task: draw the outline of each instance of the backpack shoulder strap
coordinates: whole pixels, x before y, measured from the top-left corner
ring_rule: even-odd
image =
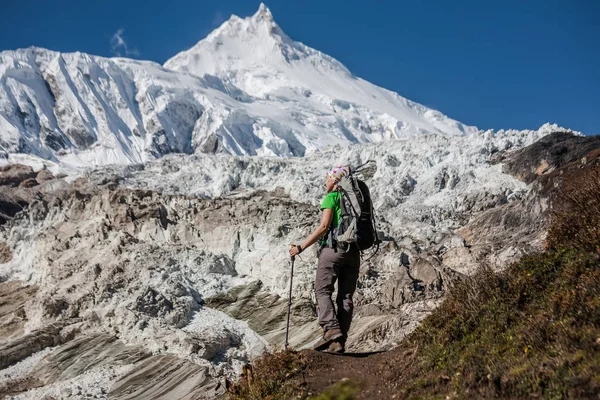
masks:
[[[352,209],[356,216],[361,216],[361,206],[355,192],[353,183],[350,179],[352,178],[345,178],[340,181],[339,186],[340,191],[344,197],[346,197],[350,202]]]

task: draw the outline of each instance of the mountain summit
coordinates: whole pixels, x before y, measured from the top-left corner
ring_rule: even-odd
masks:
[[[161,66],[153,62],[118,58],[104,58],[81,53],[60,53],[38,48],[0,52],[0,154],[29,153],[64,165],[90,166],[114,163],[138,163],[170,153],[187,153],[202,152],[241,155],[300,156],[340,144],[375,142],[425,133],[460,135],[479,132],[476,128],[464,125],[442,114],[354,76],[337,60],[288,37],[275,22],[268,8],[263,3],[253,16],[244,19],[234,16],[190,49],[177,55]]]
[[[253,16],[243,19],[235,15],[190,49],[180,53],[166,62],[165,67],[174,70],[182,71],[197,75],[209,74],[227,77],[239,83],[244,90],[253,95],[263,95],[265,91],[244,82],[243,78],[251,78],[253,82],[269,80],[267,90],[282,86],[286,82],[292,82],[291,78],[296,78],[294,71],[309,62],[311,68],[305,72],[324,74],[339,72],[351,76],[350,72],[338,61],[301,43],[291,40],[281,29],[274,20],[271,11],[262,3],[259,9]],[[266,76],[246,76],[252,72],[263,72]],[[272,77],[288,79],[283,80],[277,79],[273,82]]]
[[[253,97],[264,99],[275,99],[290,112],[305,109],[309,104],[311,115],[323,112],[340,114],[346,121],[345,125],[358,116],[367,121],[372,119],[387,120],[380,139],[390,138],[420,132],[426,132],[458,135],[476,131],[441,114],[354,76],[346,67],[332,57],[289,38],[276,23],[271,11],[263,3],[253,16],[243,19],[233,16],[192,48],[177,55],[165,63],[165,68],[201,76],[205,74],[215,75],[231,83]],[[356,127],[360,132],[352,133],[351,141],[368,141],[366,134],[373,134],[369,123]]]

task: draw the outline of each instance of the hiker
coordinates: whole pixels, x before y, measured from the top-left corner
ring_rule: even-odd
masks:
[[[319,241],[318,264],[315,287],[319,323],[323,330],[323,336],[321,340],[313,349],[318,350],[326,350],[330,352],[343,352],[351,323],[353,310],[352,296],[356,288],[360,264],[360,252],[354,243],[345,250],[338,249],[332,230],[337,227],[340,220],[341,210],[340,203],[342,195],[338,190],[338,182],[350,174],[350,168],[346,166],[338,166],[326,172],[324,185],[327,193],[321,203],[322,215],[320,225],[301,244],[291,248],[289,253],[292,257],[299,254],[314,243]],[[336,300],[337,308],[336,312],[331,298],[336,280],[338,281],[338,292]]]

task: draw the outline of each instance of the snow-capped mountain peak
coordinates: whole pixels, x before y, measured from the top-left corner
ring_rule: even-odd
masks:
[[[379,140],[426,132],[459,135],[471,132],[478,132],[476,128],[465,126],[435,111],[353,76],[345,66],[330,56],[289,38],[277,24],[268,8],[263,4],[253,16],[243,19],[233,16],[206,38],[188,50],[180,53],[165,63],[166,68],[199,76],[207,74],[215,75],[239,88],[252,97],[263,100],[277,100],[289,115],[301,113],[309,106],[313,115],[332,111],[343,119],[347,117],[353,119],[358,115],[370,120],[378,120],[376,130],[383,134],[374,139],[372,135],[374,126],[370,123],[362,124],[362,132],[353,132],[357,125],[348,128],[351,135],[342,134],[353,142]]]
[[[317,50],[289,38],[277,24],[268,8],[263,3],[254,15],[244,18],[234,16],[190,49],[180,53],[161,66],[153,62],[120,58],[106,58],[79,53],[61,53],[37,48],[0,52],[0,153],[28,153],[66,165],[94,166],[115,163],[138,163],[170,153],[218,152],[239,155],[301,156],[337,145],[376,142],[424,133],[451,135],[479,134],[477,128],[464,125],[442,114],[354,76],[337,60]]]
[[[265,4],[261,2],[258,11],[251,17],[256,21],[261,21],[271,25],[275,27],[278,27],[273,18],[273,16],[270,10]]]
[[[208,74],[217,75],[236,75],[235,71],[244,71],[253,68],[265,69],[271,72],[284,72],[284,65],[306,59],[312,58],[313,65],[323,67],[325,71],[332,70],[341,71],[350,75],[349,71],[340,63],[336,60],[289,38],[278,25],[275,21],[271,12],[262,2],[258,11],[253,15],[244,19],[233,16],[205,38],[190,49],[177,55],[165,63],[165,67],[198,75]]]

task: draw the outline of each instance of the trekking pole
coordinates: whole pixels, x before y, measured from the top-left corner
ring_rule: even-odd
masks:
[[[291,256],[291,266],[290,285],[289,292],[288,305],[287,318],[286,329],[286,333],[284,349],[287,350],[289,345],[288,341],[289,333],[290,315],[291,311],[292,293],[292,288],[293,276],[294,266],[295,256]],[[291,244],[290,247],[294,247],[296,245]]]

